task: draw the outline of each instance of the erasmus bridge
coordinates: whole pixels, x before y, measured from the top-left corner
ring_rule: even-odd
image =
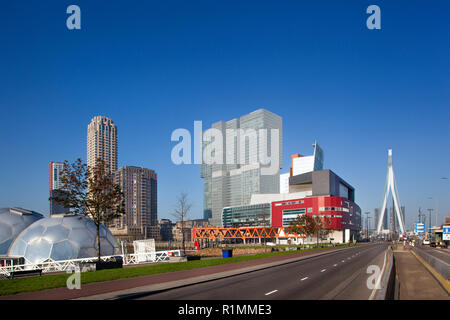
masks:
[[[400,203],[399,199],[397,186],[395,180],[393,168],[392,155],[392,149],[388,149],[388,167],[385,186],[384,198],[379,220],[378,221],[377,229],[377,233],[381,233],[381,229],[383,220],[386,213],[386,207],[389,194],[390,190],[392,193],[396,214],[401,233],[405,235],[405,231],[404,222],[401,214],[400,207]]]

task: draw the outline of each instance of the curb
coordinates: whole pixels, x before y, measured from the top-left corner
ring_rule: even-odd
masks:
[[[185,287],[192,285],[226,278],[242,274],[270,268],[313,258],[325,255],[332,254],[356,247],[357,246],[352,246],[324,252],[313,254],[306,256],[293,258],[282,261],[277,261],[254,266],[206,275],[180,280],[171,281],[157,284],[153,284],[145,286],[137,287],[101,294],[77,298],[73,300],[116,300],[131,299],[149,295],[153,292],[159,292],[171,289]]]
[[[380,277],[380,289],[376,289],[376,291],[373,291],[368,300],[387,300],[390,298],[392,289],[392,274],[394,270],[394,258],[393,251],[390,245],[385,252],[385,256],[382,275]]]

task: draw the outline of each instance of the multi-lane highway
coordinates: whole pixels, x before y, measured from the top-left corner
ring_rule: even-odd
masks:
[[[186,299],[198,300],[256,299],[260,300],[267,299],[281,299],[285,300],[296,299],[368,299],[374,292],[373,288],[368,288],[368,283],[375,283],[374,271],[383,269],[387,244],[379,243],[353,247],[343,250],[287,264],[207,282],[148,294],[138,299],[163,299],[167,300]]]

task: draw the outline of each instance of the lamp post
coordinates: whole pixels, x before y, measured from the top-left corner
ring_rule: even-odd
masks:
[[[370,238],[370,221],[371,217],[367,217],[367,226],[368,238]]]
[[[368,237],[368,230],[367,226],[368,218],[367,218],[370,213],[371,212],[366,212],[363,214],[366,214],[366,229],[367,239]]]
[[[433,210],[434,209],[427,209],[429,212],[429,237],[431,243],[431,214]]]
[[[428,197],[428,199],[434,199],[436,203],[436,226],[438,226],[438,211],[439,205],[438,198],[436,197]]]

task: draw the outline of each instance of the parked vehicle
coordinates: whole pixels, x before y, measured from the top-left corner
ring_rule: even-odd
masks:
[[[441,241],[439,244],[440,247],[443,248],[447,248],[448,246],[447,241]]]
[[[426,239],[424,239],[422,243],[424,244],[422,245],[430,245],[430,240]]]

